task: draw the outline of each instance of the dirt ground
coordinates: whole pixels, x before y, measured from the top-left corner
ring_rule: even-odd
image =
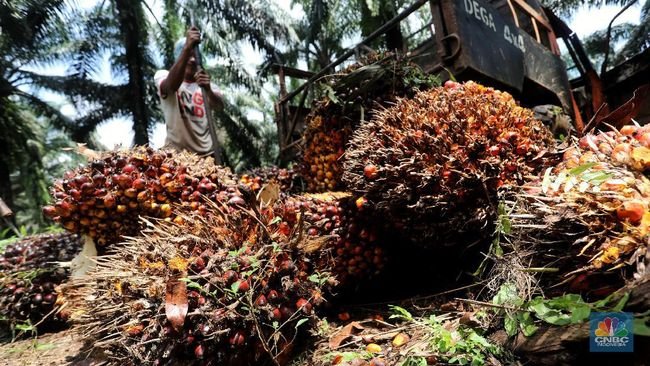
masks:
[[[76,337],[68,329],[60,332],[40,335],[36,338],[32,338],[8,343],[0,344],[0,366],[59,366],[63,365],[86,366],[99,366],[100,363],[87,359],[83,359],[78,356],[79,351],[82,347],[82,341]]]

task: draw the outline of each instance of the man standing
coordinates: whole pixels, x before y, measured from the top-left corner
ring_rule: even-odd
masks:
[[[211,84],[209,74],[203,70],[198,71],[194,48],[200,43],[200,33],[197,28],[193,27],[188,30],[184,41],[179,41],[175,48],[176,61],[169,70],[159,70],[154,77],[157,87],[166,124],[167,135],[165,142],[165,147],[181,150],[187,150],[202,155],[211,155],[217,147],[217,141],[212,140],[205,106],[204,91],[210,108],[207,110],[222,110],[224,105],[223,98],[217,87]]]

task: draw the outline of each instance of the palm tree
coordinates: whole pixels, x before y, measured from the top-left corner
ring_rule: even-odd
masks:
[[[74,131],[76,125],[56,109],[26,89],[38,75],[25,70],[35,62],[48,60],[48,51],[64,37],[63,24],[60,17],[64,4],[64,0],[19,0],[9,2],[5,0],[0,3],[0,131],[0,196],[11,208],[14,204],[14,192],[12,188],[12,181],[20,180],[31,183],[35,200],[41,200],[44,196],[40,185],[42,181],[40,161],[41,153],[36,145],[38,128],[34,118],[26,110],[27,106],[40,116],[49,116],[54,125],[68,131]]]
[[[608,29],[604,29],[597,31],[585,38],[585,49],[594,63],[601,66],[605,60],[612,60],[605,65],[606,68],[614,66],[630,58],[640,52],[650,47],[650,2],[646,1],[642,7],[640,21],[638,25],[627,23],[612,26],[608,33]],[[630,6],[635,4],[638,0],[571,0],[567,1],[553,0],[543,0],[542,3],[565,17],[570,17],[572,13],[581,7],[597,7],[605,5],[611,5],[622,6],[621,10],[625,10]],[[610,57],[614,49],[614,45],[620,42],[623,42],[623,47]],[[601,67],[601,73],[607,71]]]

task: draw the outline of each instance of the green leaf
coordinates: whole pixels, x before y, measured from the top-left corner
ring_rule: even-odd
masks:
[[[517,314],[517,318],[519,321],[519,325],[522,332],[526,337],[528,337],[534,334],[538,328],[534,323],[534,321],[531,316],[530,312],[523,312]]]
[[[230,290],[234,293],[236,294],[238,292],[239,286],[241,281],[237,281],[232,284],[231,285]]]
[[[598,163],[592,162],[578,166],[568,171],[569,175],[576,176],[577,176],[583,173],[594,166]]]
[[[536,325],[532,324],[522,325],[522,331],[524,335],[524,336],[529,337],[533,335],[538,329],[538,328]]]
[[[599,185],[611,178],[613,177],[613,175],[602,171],[594,171],[596,172],[592,172],[584,173],[581,177],[581,179],[585,181],[595,185]]]
[[[590,307],[586,306],[579,306],[574,308],[574,309],[571,313],[571,323],[575,324],[577,323],[581,323],[588,319],[590,315],[591,311]]]
[[[500,245],[500,241],[496,239],[495,239],[493,243],[494,251],[495,256],[500,258],[504,255],[503,249]]]
[[[517,290],[516,286],[512,283],[508,282],[503,284],[493,299],[492,302],[497,305],[502,305],[521,306],[524,302],[522,298],[517,294]]]
[[[275,216],[277,217],[274,217],[268,225],[273,225],[281,222],[282,220],[283,219],[279,216]]]
[[[14,328],[20,331],[24,331],[29,332],[27,331],[32,331],[35,329],[32,325],[27,323],[22,323],[24,324],[16,324]]]
[[[635,317],[633,320],[633,333],[636,335],[644,336],[646,337],[650,337],[650,326],[647,324],[650,324],[650,316],[646,316],[642,317]]]
[[[618,312],[622,311],[625,306],[629,300],[630,294],[629,292],[626,292],[612,309],[613,312]]]
[[[412,321],[413,317],[410,312],[409,312],[405,309],[401,307],[393,305],[389,305],[389,307],[394,314],[389,317],[389,319],[400,318],[401,318],[408,321]]]
[[[54,343],[38,343],[35,345],[35,349],[39,351],[42,351],[49,350],[57,347],[56,346]]]
[[[308,321],[308,318],[302,318],[296,322],[295,329],[298,329],[298,327]]]
[[[507,334],[507,335],[511,337],[517,334],[518,321],[515,317],[509,314],[508,313],[505,317],[504,322],[504,327]]]

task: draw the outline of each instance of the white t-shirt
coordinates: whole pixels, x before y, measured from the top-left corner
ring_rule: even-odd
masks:
[[[165,141],[165,147],[181,150],[188,150],[201,155],[213,153],[213,146],[205,110],[202,91],[198,84],[183,81],[174,95],[164,95],[161,91],[161,84],[168,76],[168,70],[158,70],[154,77],[161,103],[161,108],[165,117],[167,134]],[[212,83],[213,92],[218,95],[222,95],[217,87]]]

